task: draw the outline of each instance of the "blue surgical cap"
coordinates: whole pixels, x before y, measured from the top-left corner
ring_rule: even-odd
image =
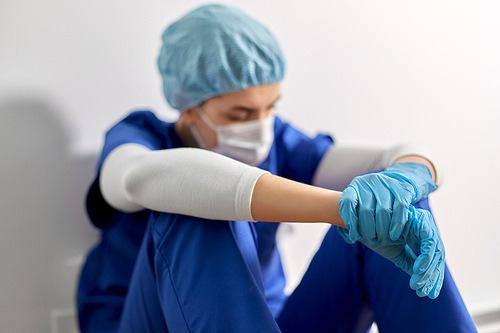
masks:
[[[227,6],[219,5],[208,5],[197,8],[169,26],[162,35],[163,44],[158,60],[159,69],[163,80],[164,93],[169,104],[175,109],[183,111],[198,105],[211,97],[255,86],[279,82],[283,80],[285,67],[284,58],[277,41],[267,28],[241,11]]]

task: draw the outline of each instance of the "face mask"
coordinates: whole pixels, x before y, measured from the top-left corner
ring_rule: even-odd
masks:
[[[274,139],[274,114],[261,119],[248,121],[233,125],[217,126],[209,119],[199,106],[196,110],[204,122],[217,133],[217,146],[212,150],[214,151],[247,164],[252,165],[257,165],[264,161],[268,155]],[[195,126],[191,126],[192,133],[199,146],[206,149],[206,146]]]

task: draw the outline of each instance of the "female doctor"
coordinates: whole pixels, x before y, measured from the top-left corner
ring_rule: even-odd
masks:
[[[424,199],[436,189],[439,177],[431,161],[415,150],[402,146],[389,150],[336,148],[328,135],[308,137],[273,114],[273,108],[279,97],[285,66],[282,53],[272,34],[261,24],[240,11],[226,6],[210,5],[196,9],[169,26],[163,34],[163,44],[158,61],[167,102],[182,113],[176,123],[163,122],[149,111],[134,112],[108,130],[95,181],[88,190],[87,207],[92,222],[102,230],[102,240],[90,253],[81,275],[78,293],[79,323],[83,332],[366,332],[375,319],[381,332],[471,332],[475,329],[445,264],[443,245]],[[285,279],[275,238],[278,222],[323,222],[333,224],[299,286],[289,297],[284,294]]]

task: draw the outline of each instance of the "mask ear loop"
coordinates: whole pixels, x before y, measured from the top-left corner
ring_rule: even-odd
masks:
[[[209,150],[208,149],[206,144],[195,125],[194,125],[189,126],[189,127],[194,138],[199,147],[205,149]],[[204,122],[212,129],[217,133],[217,128],[215,124],[205,115],[203,110],[200,106],[196,106],[195,110],[202,120]]]
[[[205,149],[207,149],[207,147],[204,141],[196,127],[194,125],[190,125],[192,126],[189,126],[191,132],[193,136],[193,137],[200,148]]]
[[[205,113],[201,106],[196,106],[195,109],[197,113],[201,118],[210,128],[216,132],[218,131],[218,128]]]

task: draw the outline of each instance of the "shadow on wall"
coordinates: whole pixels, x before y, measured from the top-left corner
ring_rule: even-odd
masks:
[[[84,195],[93,175],[96,156],[71,156],[68,145],[69,137],[57,116],[57,111],[42,99],[24,97],[0,103],[0,268],[0,332],[71,332],[74,328],[74,303],[76,280],[79,274],[80,259],[97,240],[98,234],[90,225],[84,211]]]

